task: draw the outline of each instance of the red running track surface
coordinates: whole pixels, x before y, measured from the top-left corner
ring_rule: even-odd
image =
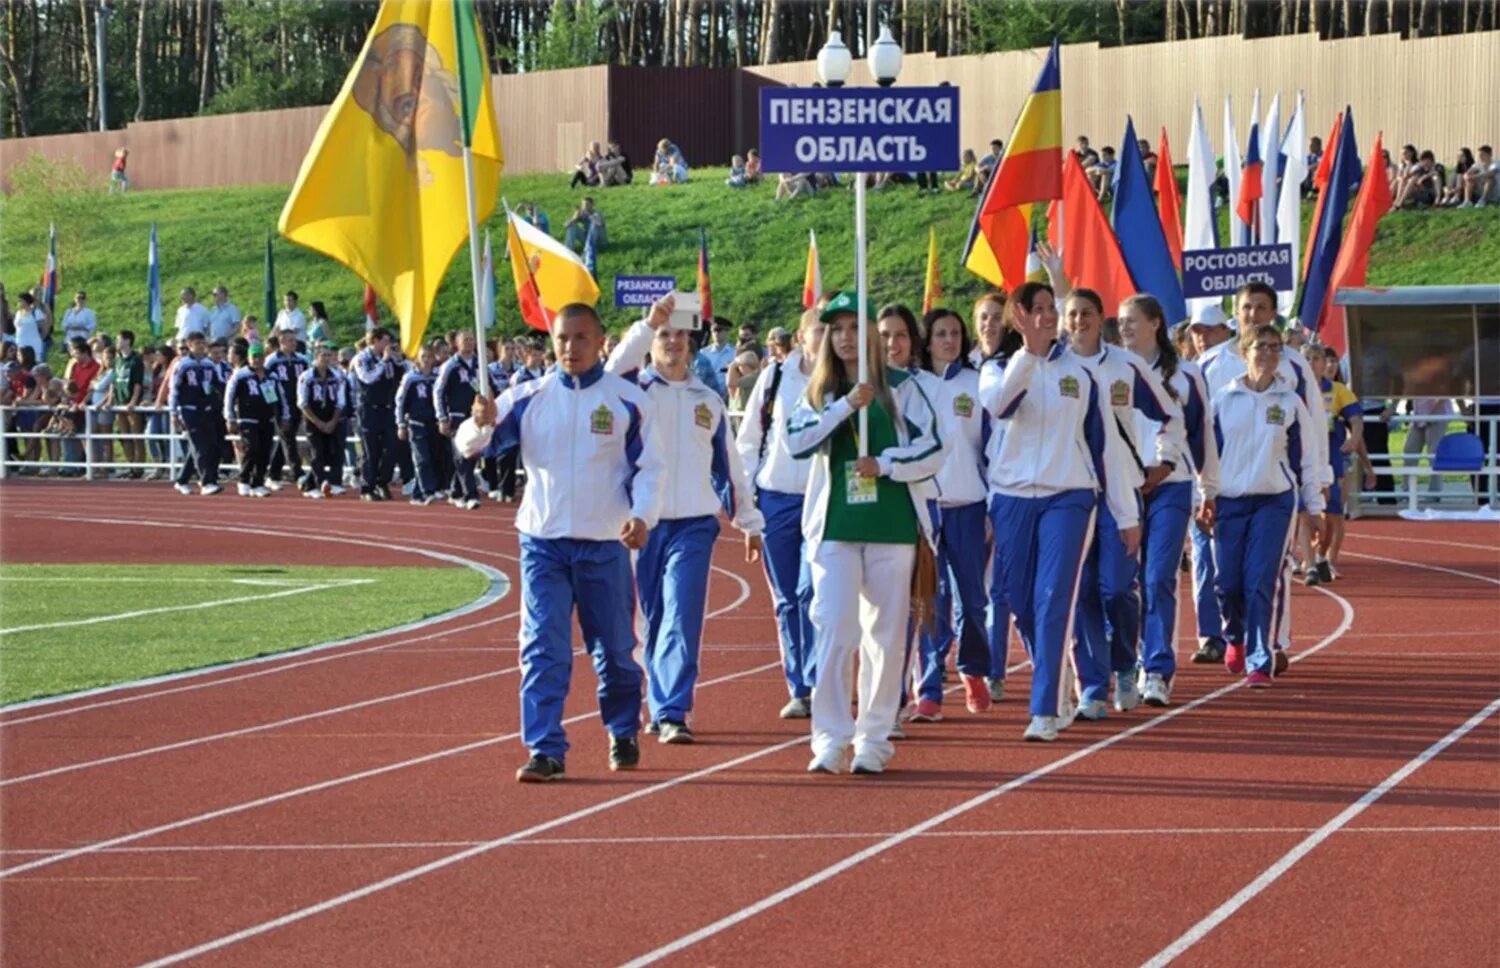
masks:
[[[638,773],[608,773],[587,660],[576,659],[566,783],[521,788],[510,777],[519,762],[515,591],[472,614],[339,647],[0,714],[0,920],[6,964],[140,964],[157,960],[250,965],[568,964],[1080,964],[1475,965],[1492,958],[1500,937],[1500,530],[1492,526],[1353,522],[1340,582],[1294,593],[1294,667],[1270,692],[1248,693],[1217,668],[1183,665],[1170,711],[1141,709],[1070,729],[1055,745],[1022,744],[1028,673],[1012,673],[1006,702],[981,717],[950,701],[945,723],[912,727],[885,777],[808,776],[805,725],[775,718],[784,695],[764,579],[727,534],[716,556],[693,747],[646,745]],[[509,510],[306,502],[285,491],[268,500],[180,497],[163,486],[13,482],[0,487],[0,558],[21,562],[150,560],[353,564],[423,562],[419,548],[515,572],[516,539]],[[1188,621],[1178,648],[1193,648]]]

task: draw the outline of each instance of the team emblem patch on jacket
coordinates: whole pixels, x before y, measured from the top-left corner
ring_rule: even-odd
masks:
[[[972,416],[974,409],[974,399],[965,393],[954,398],[953,405],[954,414],[962,418],[968,419]]]
[[[1284,423],[1285,417],[1284,411],[1280,406],[1272,405],[1266,411],[1266,423],[1280,426]]]
[[[1071,375],[1063,376],[1059,381],[1059,390],[1062,396],[1077,399],[1079,398],[1079,382],[1077,378]]]
[[[596,434],[609,435],[613,433],[614,423],[614,414],[607,405],[601,404],[596,410],[592,412],[590,421],[592,433]]]
[[[712,411],[706,403],[698,403],[694,409],[694,419],[697,426],[705,430],[711,430],[713,421]]]
[[[1115,380],[1111,386],[1111,405],[1117,407],[1129,406],[1131,396],[1129,384],[1123,380]]]

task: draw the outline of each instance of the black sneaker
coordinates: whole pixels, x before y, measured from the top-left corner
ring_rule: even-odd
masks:
[[[637,738],[633,736],[626,737],[612,736],[610,742],[609,767],[612,771],[629,770],[635,769],[639,763],[640,757],[640,751]]]
[[[695,743],[695,738],[690,728],[685,723],[668,720],[663,720],[660,725],[660,737],[659,742],[663,744],[680,745],[689,745]]]
[[[644,732],[649,735],[658,735],[661,731],[661,724],[653,720],[647,723],[644,728]]]
[[[516,773],[516,781],[522,783],[532,783],[547,782],[563,778],[565,771],[563,762],[553,757],[535,753]]]
[[[1280,676],[1284,675],[1289,667],[1289,659],[1284,650],[1278,649],[1274,651],[1273,664],[1273,675]]]
[[[1325,560],[1317,562],[1316,569],[1319,578],[1322,582],[1327,583],[1333,582],[1335,577],[1330,562]]]
[[[375,489],[376,499],[382,501],[387,501],[391,500],[391,491],[387,485],[377,485]]]
[[[1304,584],[1308,587],[1317,587],[1321,582],[1319,571],[1315,566],[1307,569],[1303,577]]]
[[[1200,647],[1191,659],[1194,664],[1215,664],[1223,661],[1225,649],[1224,639],[1217,637],[1208,637],[1200,640]]]

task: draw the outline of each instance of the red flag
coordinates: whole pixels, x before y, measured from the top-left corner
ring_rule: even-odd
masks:
[[[1073,286],[1095,289],[1104,301],[1108,312],[1136,290],[1120,249],[1118,241],[1076,154],[1068,151],[1064,156],[1061,231],[1062,255],[1064,274]],[[1060,240],[1056,234],[1050,233],[1055,245]]]
[[[1343,115],[1341,111],[1337,116],[1332,130],[1325,144],[1325,148],[1313,177],[1313,184],[1319,194],[1318,201],[1314,208],[1308,234],[1308,243],[1305,247],[1302,277],[1305,281],[1308,274],[1314,247],[1312,243],[1317,239],[1324,198],[1329,180],[1340,134],[1343,126]]]
[[[700,227],[700,247],[697,271],[697,286],[701,299],[701,318],[706,323],[714,317],[709,268],[709,260],[706,230]]]
[[[1378,133],[1354,206],[1352,216],[1330,278],[1324,324],[1319,329],[1320,340],[1343,354],[1348,347],[1344,307],[1333,304],[1332,296],[1341,287],[1363,286],[1367,281],[1369,254],[1375,237],[1377,222],[1392,208],[1393,200],[1388,181],[1384,176],[1382,157],[1382,134]]]
[[[363,306],[367,323],[367,329],[372,329],[379,325],[379,306],[377,296],[372,286],[367,283],[364,291]]]
[[[1181,212],[1181,197],[1170,155],[1167,131],[1164,126],[1161,131],[1154,187],[1157,193],[1159,217],[1176,267],[1181,271],[1184,242],[1184,233]]]
[[[1263,196],[1263,163],[1260,152],[1258,122],[1251,127],[1247,151],[1242,165],[1235,211],[1241,221],[1252,227],[1255,242],[1259,242],[1259,223],[1258,214],[1261,200]]]

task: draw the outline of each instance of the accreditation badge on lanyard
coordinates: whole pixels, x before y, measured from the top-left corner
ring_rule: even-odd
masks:
[[[846,491],[846,503],[851,506],[873,504],[878,500],[877,478],[871,477],[867,478],[856,472],[857,461],[847,461],[845,465]],[[854,436],[857,449],[859,445],[859,434],[856,429]]]

